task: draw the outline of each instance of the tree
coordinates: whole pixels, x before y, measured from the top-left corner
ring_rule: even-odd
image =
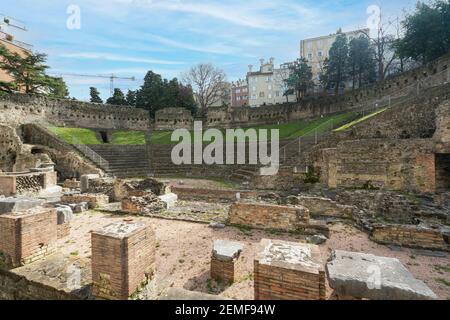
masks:
[[[355,89],[357,84],[359,89],[364,85],[370,84],[376,82],[376,66],[374,57],[375,53],[369,39],[366,36],[362,35],[360,37],[352,39],[349,46],[349,59],[348,63],[349,75],[352,80],[352,89]]]
[[[49,92],[49,96],[57,98],[68,98],[69,94],[69,91],[66,84],[62,78],[54,77],[49,77],[50,79],[48,87]]]
[[[303,58],[304,59],[299,59],[295,61],[293,65],[290,69],[290,75],[286,81],[287,84],[290,90],[296,94],[297,101],[304,97],[309,89],[313,88],[314,84],[312,78],[312,68],[308,65],[307,60]]]
[[[327,63],[325,71],[327,80],[326,81],[329,87],[334,87],[335,94],[338,94],[341,87],[348,78],[348,58],[349,50],[347,36],[339,30],[336,39],[331,48],[329,53],[329,57]]]
[[[127,104],[134,107],[136,106],[136,91],[130,90],[128,90],[126,97]]]
[[[1,89],[7,91],[22,90],[26,93],[50,93],[61,90],[58,94],[62,94],[64,90],[62,85],[63,81],[59,78],[50,77],[45,73],[48,68],[45,64],[47,57],[45,54],[37,53],[36,54],[28,53],[22,58],[18,53],[12,53],[4,46],[0,44],[0,68],[13,78],[10,83],[2,82],[0,84]]]
[[[161,76],[151,71],[148,71],[144,79],[144,83],[138,91],[136,95],[136,107],[142,108],[148,110],[151,116],[154,117],[157,110],[162,109],[163,105],[161,100],[163,95],[164,87],[163,81]]]
[[[192,67],[189,71],[184,74],[183,82],[195,90],[199,105],[202,110],[205,110],[221,100],[226,89],[224,86],[226,80],[226,76],[223,70],[213,66],[212,64],[204,64],[202,63]]]
[[[126,102],[125,96],[121,89],[117,88],[115,88],[114,91],[113,96],[107,99],[107,104],[116,105],[127,105],[127,100]]]
[[[430,5],[419,2],[414,13],[407,15],[402,24],[405,30],[404,37],[397,42],[396,46],[396,51],[398,55],[418,61],[424,64],[433,60],[441,56],[450,51],[450,2],[443,0],[439,0]]]
[[[100,96],[100,94],[97,88],[93,87],[90,87],[90,102],[94,103],[98,103],[102,104],[103,102],[103,101]]]

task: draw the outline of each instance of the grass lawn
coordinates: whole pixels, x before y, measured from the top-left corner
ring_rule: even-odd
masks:
[[[144,132],[134,131],[118,131],[113,133],[112,138],[113,136],[113,144],[122,145],[141,145],[145,144],[145,134]]]
[[[291,123],[281,124],[254,126],[256,127],[243,128],[244,130],[253,129],[259,130],[260,129],[265,129],[269,130],[274,129],[279,129],[280,140],[289,139],[294,139],[303,136],[307,136],[314,135],[316,131],[320,134],[324,133],[355,119],[356,114],[352,112],[328,116],[321,118],[300,121]],[[178,142],[172,142],[171,137],[172,131],[155,131],[150,138],[151,143],[159,145],[175,144]],[[226,130],[220,130],[223,132]]]
[[[339,128],[334,130],[335,132],[339,132],[344,131],[354,126],[371,118],[377,115],[382,113],[387,110],[387,108],[383,108],[383,109],[376,111],[370,114],[355,120],[351,122],[346,124]]]
[[[48,130],[54,134],[67,143],[72,144],[89,144],[93,145],[102,143],[98,140],[94,131],[88,129],[76,128],[54,127],[48,127]]]

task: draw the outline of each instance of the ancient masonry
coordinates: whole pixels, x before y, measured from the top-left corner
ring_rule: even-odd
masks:
[[[223,282],[230,285],[234,283],[235,279],[235,265],[236,261],[239,257],[243,249],[243,245],[237,242],[228,241],[220,240],[215,240],[213,248],[211,262],[211,278],[216,280],[219,282]]]
[[[0,213],[0,264],[4,264],[8,268],[13,268],[39,260],[56,251],[56,242],[58,238],[57,225],[57,217],[55,209],[39,207],[36,207],[25,211],[5,213]]]
[[[105,299],[127,299],[145,285],[152,276],[154,271],[155,256],[156,244],[154,232],[150,226],[141,223],[133,222],[121,222],[106,226],[101,230],[92,233],[92,268],[93,290],[94,296]]]
[[[322,263],[318,246],[305,244],[293,243],[275,240],[263,239],[260,244],[258,253],[254,263],[254,274],[255,300],[325,300],[325,271]]]

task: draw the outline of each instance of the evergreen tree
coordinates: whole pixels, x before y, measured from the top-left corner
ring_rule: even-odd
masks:
[[[114,91],[113,96],[111,97],[107,100],[107,104],[116,105],[120,106],[123,105],[127,105],[127,100],[126,102],[125,96],[121,89],[117,88],[115,88]]]
[[[127,104],[130,106],[135,107],[136,105],[136,91],[130,90],[128,90],[126,97]]]
[[[144,79],[144,83],[141,88],[136,95],[136,106],[144,109],[148,110],[151,116],[154,117],[157,110],[162,109],[162,102],[161,102],[163,94],[163,81],[161,76],[149,70]]]
[[[313,88],[314,84],[312,80],[312,68],[308,64],[306,59],[298,59],[294,64],[292,68],[291,67],[291,72],[287,80],[285,80],[288,86],[290,92],[295,92],[298,101],[305,96],[309,89]]]
[[[330,87],[334,88],[335,94],[338,94],[341,87],[345,82],[348,78],[348,60],[349,50],[347,36],[339,30],[336,39],[331,48],[329,54],[326,71],[327,82]]]
[[[373,48],[370,43],[370,40],[366,36],[362,35],[360,37],[352,39],[349,45],[349,55],[348,66],[349,76],[352,81],[352,89],[355,89],[356,87],[360,88],[365,85],[370,84],[375,82],[377,77],[376,72],[375,53]]]
[[[439,0],[430,5],[420,2],[417,4],[416,11],[412,14],[408,15],[402,23],[405,30],[405,36],[396,44],[397,54],[402,57],[411,58],[424,64],[433,60],[441,56],[450,51],[450,2],[445,0]]]
[[[53,96],[60,97],[67,97],[68,94],[66,85],[62,79],[49,76],[45,73],[48,68],[45,64],[47,57],[45,54],[35,53],[37,54],[27,53],[23,58],[17,53],[12,53],[4,46],[0,44],[0,68],[12,77],[12,81],[8,83],[4,81],[0,82],[0,90],[11,92],[15,90],[21,90],[27,93],[46,93]]]
[[[99,91],[94,87],[90,87],[90,102],[94,103],[98,103],[102,104],[103,102],[103,100],[101,99]]]

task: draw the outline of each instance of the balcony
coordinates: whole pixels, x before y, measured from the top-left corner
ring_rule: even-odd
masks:
[[[28,51],[32,51],[33,47],[33,46],[24,42],[18,41],[19,40],[14,40],[14,38],[13,36],[2,31],[0,31],[0,40],[7,42],[16,46],[24,50]]]

